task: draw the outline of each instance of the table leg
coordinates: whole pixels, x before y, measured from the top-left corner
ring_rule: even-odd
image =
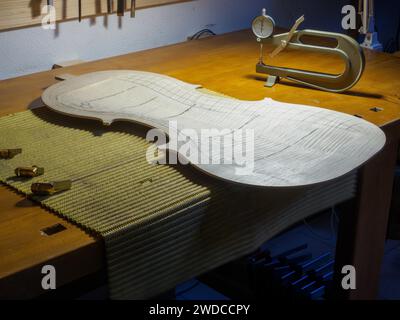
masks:
[[[391,199],[395,166],[399,140],[399,125],[384,129],[387,136],[387,143],[383,150],[360,170],[358,198],[343,204],[344,211],[340,221],[336,251],[335,273],[334,280],[334,298],[356,300],[377,298],[379,286],[380,270],[383,257]],[[344,265],[351,265],[355,267],[356,273],[356,290],[344,290],[341,285],[342,280],[344,276],[341,272]]]

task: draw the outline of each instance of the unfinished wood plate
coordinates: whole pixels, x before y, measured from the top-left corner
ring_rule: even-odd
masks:
[[[196,134],[200,137],[203,129],[219,129],[213,137],[223,140],[228,131],[241,130],[254,133],[254,167],[251,172],[242,169],[251,167],[251,162],[236,163],[234,158],[232,165],[226,151],[230,148],[220,149],[219,164],[205,164],[192,162],[193,166],[217,178],[247,185],[267,187],[297,187],[325,182],[342,176],[360,166],[378,152],[385,145],[385,135],[380,128],[362,119],[342,113],[315,107],[277,102],[268,98],[261,101],[247,101],[207,94],[197,90],[201,86],[188,84],[173,78],[158,74],[135,71],[103,71],[70,78],[46,89],[42,97],[45,104],[56,111],[73,116],[97,119],[108,125],[116,120],[124,120],[136,122],[159,129],[168,134],[170,121],[176,121],[178,133],[181,143],[168,148],[187,158],[180,147],[185,144],[197,149],[200,158],[204,154],[195,138]],[[210,152],[207,158],[211,161],[211,157],[217,155]]]

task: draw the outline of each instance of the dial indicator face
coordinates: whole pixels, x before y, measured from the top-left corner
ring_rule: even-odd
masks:
[[[263,15],[254,19],[252,26],[253,33],[259,38],[263,38],[261,39],[267,38],[272,35],[274,28],[275,24],[273,19],[271,17],[264,15]]]

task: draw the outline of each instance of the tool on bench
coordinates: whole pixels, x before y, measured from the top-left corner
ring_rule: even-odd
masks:
[[[38,195],[45,196],[54,194],[59,192],[68,190],[71,188],[72,184],[71,180],[66,180],[62,181],[46,182],[33,183],[31,186],[31,190],[33,194]]]
[[[19,167],[15,169],[15,172],[16,176],[21,177],[36,177],[44,174],[44,168],[38,167],[34,165],[35,166],[27,167]]]
[[[107,0],[107,10],[108,14],[114,13],[113,12],[113,0]]]
[[[124,12],[126,7],[126,1],[124,0],[118,0],[117,5],[117,15],[120,16],[124,16]]]
[[[351,88],[358,82],[365,68],[365,59],[363,51],[358,42],[349,36],[338,33],[327,32],[315,30],[296,30],[304,20],[304,16],[299,18],[288,33],[273,35],[275,24],[274,20],[266,14],[266,10],[263,8],[262,15],[254,19],[252,25],[252,29],[257,41],[260,45],[260,58],[255,70],[259,73],[269,74],[265,86],[272,87],[278,82],[281,77],[301,84],[322,90],[333,92],[342,92]],[[345,62],[345,69],[343,73],[337,74],[324,73],[306,70],[274,66],[264,63],[264,49],[265,45],[274,45],[277,47],[269,54],[269,58],[272,59],[285,49],[303,50],[315,53],[323,53],[332,54],[340,57]],[[338,44],[334,47],[308,44],[303,41],[308,37],[315,37],[333,40]]]
[[[11,159],[15,157],[18,154],[22,153],[22,149],[0,149],[0,159]]]
[[[136,14],[136,0],[131,0],[131,18],[134,18]]]
[[[79,22],[81,22],[82,18],[82,5],[81,0],[78,0],[78,10]]]

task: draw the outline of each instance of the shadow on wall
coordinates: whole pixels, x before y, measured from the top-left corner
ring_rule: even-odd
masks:
[[[306,18],[301,27],[302,28],[317,29],[335,32],[344,32],[341,26],[341,21],[343,16],[341,13],[342,7],[349,4],[357,4],[358,0],[304,0],[296,2],[292,0],[270,0],[267,6],[267,13],[273,17],[277,25],[288,28],[291,27],[297,18],[304,14]],[[391,52],[399,50],[400,12],[400,0],[387,0],[383,1],[375,0],[375,22],[380,41],[383,45],[386,52]]]

